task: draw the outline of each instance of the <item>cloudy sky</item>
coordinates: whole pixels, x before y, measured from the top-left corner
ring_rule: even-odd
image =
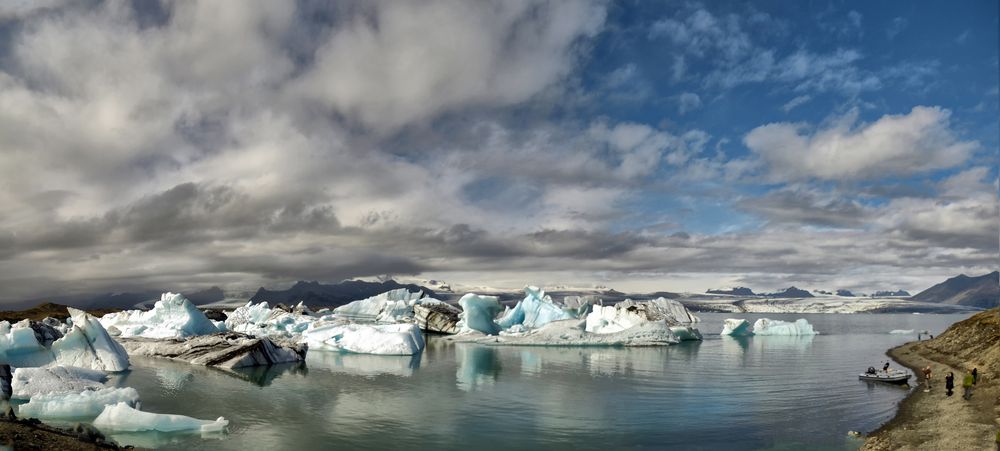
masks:
[[[129,2],[13,0],[0,6],[0,301],[93,291],[121,291],[143,287],[183,290],[204,287],[280,287],[298,279],[327,281],[390,274],[508,287],[536,284],[606,285],[622,290],[697,290],[727,286],[919,290],[958,273],[979,274],[998,268],[998,14],[996,1],[894,3],[825,1],[799,2],[401,1],[277,1]]]

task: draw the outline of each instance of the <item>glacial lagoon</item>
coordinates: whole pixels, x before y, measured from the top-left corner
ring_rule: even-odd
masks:
[[[654,348],[551,347],[515,347],[449,343],[432,335],[422,355],[400,357],[310,351],[305,363],[231,373],[162,359],[134,358],[131,371],[115,377],[115,384],[138,389],[144,410],[211,419],[224,415],[230,422],[229,434],[208,436],[140,434],[114,436],[120,443],[164,449],[202,450],[341,449],[398,449],[475,450],[502,449],[645,450],[672,448],[699,450],[855,449],[861,442],[848,436],[850,430],[869,432],[893,416],[897,403],[908,393],[905,388],[861,382],[856,374],[884,362],[886,349],[917,338],[890,330],[928,330],[935,335],[968,315],[850,314],[699,314],[704,341]],[[754,319],[764,317],[789,321],[805,317],[820,334],[800,337],[765,336],[738,338],[717,335],[727,317]]]

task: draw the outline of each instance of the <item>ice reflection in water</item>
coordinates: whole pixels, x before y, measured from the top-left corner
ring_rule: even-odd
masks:
[[[307,354],[306,363],[309,368],[326,370],[334,372],[365,376],[372,376],[387,374],[405,377],[411,376],[420,366],[422,355],[404,356],[394,356],[359,354],[341,352],[337,351],[318,351],[310,350]]]

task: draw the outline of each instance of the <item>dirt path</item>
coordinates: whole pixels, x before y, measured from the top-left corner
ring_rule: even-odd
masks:
[[[945,355],[925,346],[923,342],[913,342],[890,350],[889,355],[922,378],[921,369],[929,364],[932,368],[931,392],[924,392],[923,385],[916,389],[901,404],[897,417],[870,435],[862,449],[871,451],[896,450],[997,450],[996,438],[997,430],[1000,425],[1000,381],[995,380],[999,375],[981,377],[971,400],[967,401],[962,398],[962,380],[966,369],[952,355]],[[950,397],[946,396],[944,376],[950,371],[955,373],[955,394]]]

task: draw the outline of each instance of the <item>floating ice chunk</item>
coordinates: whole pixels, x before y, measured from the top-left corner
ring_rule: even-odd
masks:
[[[414,318],[415,323],[424,330],[429,331],[450,334],[456,334],[459,330],[458,323],[460,320],[461,310],[454,306],[443,302],[435,302],[433,303],[421,303],[413,306]]]
[[[916,331],[913,329],[902,330],[900,329],[896,329],[889,332],[890,334],[894,334],[909,335],[914,333]]]
[[[345,316],[369,319],[381,322],[397,322],[405,318],[413,318],[413,306],[420,301],[423,291],[410,292],[405,288],[400,288],[361,300],[354,301],[348,304],[335,308],[334,313]]]
[[[158,414],[136,410],[124,402],[113,405],[108,405],[93,422],[94,426],[103,431],[137,432],[146,431],[173,432],[211,432],[222,431],[227,427],[229,422],[222,417],[214,421],[201,420],[181,415]]]
[[[498,333],[500,328],[494,320],[498,313],[502,311],[501,307],[496,296],[482,296],[472,293],[468,293],[459,300],[459,304],[463,310],[460,323],[462,332],[466,332],[477,331],[489,335],[494,335]]]
[[[267,336],[273,338],[291,338],[299,335],[309,327],[316,318],[307,315],[291,313],[277,308],[273,309],[268,306],[267,301],[256,304],[250,302],[238,308],[231,312],[226,312],[227,316],[225,323],[227,331],[244,333],[257,336]]]
[[[571,311],[564,310],[562,306],[555,304],[549,296],[545,295],[544,291],[537,287],[529,286],[524,288],[526,297],[516,304],[514,308],[506,311],[502,317],[495,322],[502,329],[507,329],[516,325],[521,325],[526,328],[531,329],[543,326],[549,322],[576,318]]]
[[[586,318],[586,331],[594,333],[615,333],[623,331],[640,324],[651,322],[663,323],[669,326],[677,326],[678,333],[683,334],[686,339],[701,339],[700,333],[695,329],[682,325],[696,322],[698,318],[690,314],[684,306],[677,301],[661,298],[655,300],[639,302],[627,300],[611,306],[594,306],[593,310]]]
[[[481,335],[454,336],[453,341],[466,342],[476,342],[494,345],[555,346],[661,346],[678,343],[678,339],[665,322],[646,322],[618,332],[594,334],[585,330],[585,321],[578,319],[552,321],[541,328],[527,330],[517,333],[501,332],[499,337],[485,337]]]
[[[103,384],[108,378],[105,372],[82,368],[63,366],[54,366],[43,368],[16,368],[13,374],[11,385],[12,391],[11,399],[29,399],[37,395],[55,393],[55,394],[78,393],[85,390],[95,390],[104,388]]]
[[[671,326],[670,329],[679,340],[684,341],[691,341],[704,340],[699,330],[695,328],[688,326]]]
[[[74,308],[67,308],[73,320],[73,328],[62,338],[53,343],[51,350],[58,364],[115,372],[127,370],[129,366],[128,356],[124,348],[113,340],[98,320],[85,312]]]
[[[724,325],[723,329],[720,335],[739,336],[747,336],[755,334],[750,328],[750,323],[745,319],[726,319]]]
[[[130,354],[169,358],[194,364],[229,369],[304,361],[307,345],[278,340],[277,343],[266,337],[253,337],[243,334],[230,332],[177,339],[151,339],[138,337],[122,339],[122,344]]]
[[[0,363],[7,364],[17,367],[30,367],[41,366],[51,363],[54,359],[52,352],[38,341],[35,331],[30,326],[30,321],[22,321],[12,325],[4,320],[0,325],[0,359]]]
[[[817,333],[809,323],[804,319],[799,319],[793,322],[789,322],[777,320],[771,320],[767,318],[761,318],[754,323],[753,332],[754,335],[762,335],[766,336],[771,335],[794,336],[805,335],[816,335]]]
[[[132,310],[107,314],[100,319],[101,324],[106,328],[114,327],[121,332],[120,337],[131,337],[140,336],[150,338],[170,338],[212,334],[220,330],[199,310],[188,300],[180,294],[168,293],[163,293],[150,311]]]
[[[387,355],[411,355],[420,353],[424,349],[425,343],[420,329],[415,324],[388,324],[376,325],[348,323],[335,323],[316,326],[303,333],[302,339],[311,349],[326,350],[337,350],[356,353]]]
[[[96,390],[88,390],[77,393],[50,393],[33,396],[29,402],[18,407],[17,416],[23,418],[60,419],[93,418],[101,414],[106,406],[123,402],[132,408],[139,402],[139,394],[134,388],[128,387],[121,388],[103,388]]]

